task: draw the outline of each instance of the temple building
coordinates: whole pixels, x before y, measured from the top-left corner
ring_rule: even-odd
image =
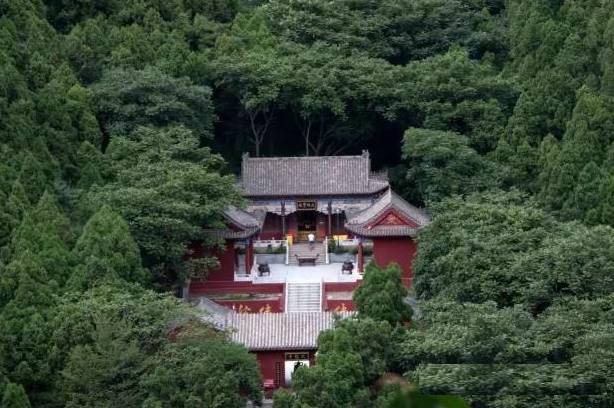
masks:
[[[332,327],[332,313],[353,313],[352,293],[361,282],[367,264],[372,261],[383,268],[394,262],[401,267],[403,283],[409,287],[413,281],[412,264],[417,248],[415,238],[419,230],[429,222],[429,217],[423,210],[410,204],[392,191],[386,174],[372,171],[368,151],[360,155],[349,156],[258,158],[243,155],[239,185],[246,202],[245,208],[228,207],[224,213],[225,228],[207,229],[207,233],[224,242],[216,251],[205,253],[197,241],[190,249],[190,257],[215,256],[220,266],[209,272],[206,280],[189,282],[184,291],[185,297],[194,304],[222,306],[229,314],[224,318],[228,325],[237,329],[234,336],[259,358],[265,389],[289,385],[288,368],[298,361],[302,364],[312,364],[319,330]],[[260,338],[277,339],[273,343],[259,344]],[[309,328],[308,340],[304,337],[300,327]],[[219,307],[214,314],[220,315]],[[259,317],[242,316],[254,314]]]

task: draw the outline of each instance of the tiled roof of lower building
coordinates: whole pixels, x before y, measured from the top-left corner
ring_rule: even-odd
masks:
[[[230,331],[232,340],[243,345],[249,350],[253,351],[262,350],[305,350],[317,348],[317,338],[322,331],[334,328],[336,319],[348,317],[353,313],[315,312],[306,313],[266,313],[250,314],[232,313],[227,320],[227,327]]]

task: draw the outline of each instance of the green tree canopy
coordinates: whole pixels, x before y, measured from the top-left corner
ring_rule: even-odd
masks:
[[[360,315],[378,320],[386,321],[392,324],[408,322],[411,318],[412,314],[412,310],[406,299],[408,295],[407,289],[403,285],[401,279],[401,268],[396,264],[392,264],[382,268],[378,267],[374,262],[370,262],[367,266],[362,284],[354,291],[353,300]]]
[[[608,227],[589,228],[576,224],[565,224],[557,222],[531,202],[516,194],[502,194],[498,193],[485,196],[473,196],[463,200],[458,198],[446,201],[437,207],[434,221],[421,233],[419,254],[414,264],[415,286],[419,297],[426,299],[441,296],[463,302],[478,302],[493,301],[502,306],[524,303],[537,313],[544,309],[557,297],[569,295],[591,298],[612,292],[611,270],[613,266],[614,256],[611,249],[614,238],[614,231]]]
[[[497,187],[498,181],[498,169],[495,164],[479,154],[470,147],[467,137],[451,132],[411,128],[405,132],[403,144],[403,155],[407,163],[407,173],[405,181],[399,181],[399,184],[408,184],[406,189],[413,202],[439,201],[453,195],[462,195]]]
[[[91,217],[85,226],[73,250],[73,255],[77,263],[70,281],[71,287],[75,289],[84,289],[103,282],[112,282],[116,280],[145,284],[152,279],[143,267],[139,249],[130,232],[128,224],[120,215],[112,211],[110,207],[104,206]]]
[[[100,285],[86,292],[65,297],[52,321],[53,330],[50,339],[53,351],[49,359],[54,370],[59,370],[54,387],[54,396],[69,406],[97,406],[101,403],[122,404],[128,407],[155,406],[189,406],[193,403],[203,403],[209,406],[245,406],[247,396],[258,402],[260,398],[260,379],[256,359],[241,346],[227,342],[224,333],[218,333],[200,321],[194,309],[175,298],[145,290],[136,285],[120,286]]]
[[[127,136],[139,126],[163,127],[173,125],[182,125],[191,130],[197,139],[202,141],[210,139],[214,117],[210,96],[211,92],[208,88],[196,85],[186,78],[174,78],[154,68],[146,68],[142,70],[128,69],[116,69],[108,71],[94,87],[94,96],[97,113],[103,124],[107,137],[114,135]]]
[[[8,383],[4,388],[3,395],[0,404],[3,407],[26,408],[30,408],[31,406],[24,388],[20,385],[13,383]]]
[[[147,395],[144,407],[188,407],[194,404],[215,407],[230,407],[241,408],[245,406],[245,396],[259,404],[261,400],[261,385],[259,368],[255,359],[240,345],[227,343],[221,336],[208,332],[201,334],[190,333],[186,336],[180,336],[179,341],[168,344],[155,358],[155,368],[143,378],[141,384]]]
[[[161,273],[175,273],[187,246],[191,241],[205,238],[203,228],[221,226],[223,210],[230,204],[238,204],[240,199],[232,176],[223,176],[219,172],[223,164],[221,157],[212,153],[208,148],[201,148],[197,138],[187,129],[179,126],[165,129],[139,128],[128,138],[116,138],[108,148],[106,154],[112,170],[112,181],[103,187],[93,188],[89,203],[93,206],[104,201],[121,214],[130,226],[131,231],[143,254],[148,266],[162,266]],[[160,278],[174,282],[175,277],[166,275]]]
[[[139,379],[145,370],[146,355],[139,347],[136,341],[129,341],[123,338],[123,331],[127,330],[126,323],[121,321],[111,321],[101,315],[94,323],[94,328],[92,334],[92,344],[77,344],[70,352],[64,368],[60,374],[61,389],[65,394],[66,407],[91,407],[98,406],[102,401],[105,405],[112,406],[138,407],[143,398],[138,386]]]
[[[505,47],[498,36],[501,32],[497,23],[492,21],[491,14],[498,14],[503,8],[500,2],[472,1],[441,1],[437,0],[401,1],[388,1],[374,2],[369,0],[328,2],[324,1],[309,2],[305,1],[274,0],[267,3],[264,9],[276,34],[288,40],[303,44],[310,44],[320,41],[350,49],[364,50],[374,57],[386,58],[396,63],[404,63],[409,60],[420,59],[446,51],[453,44],[458,43],[470,47],[474,56],[478,57],[487,52],[500,53]],[[474,31],[475,27],[480,27],[481,33]]]

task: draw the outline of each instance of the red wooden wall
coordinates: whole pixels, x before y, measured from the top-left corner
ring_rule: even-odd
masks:
[[[401,267],[403,280],[406,286],[410,286],[413,278],[412,263],[415,257],[417,246],[415,241],[407,237],[399,238],[384,237],[373,239],[373,245],[374,259],[378,266],[384,267],[393,262],[398,263]]]
[[[207,278],[208,281],[234,281],[235,259],[235,250],[233,241],[227,240],[225,246],[225,250],[215,250],[212,255],[216,256],[218,258],[220,265],[219,269],[210,271],[210,272]]]
[[[294,352],[297,350],[274,350],[272,351],[255,351],[256,357],[260,367],[261,375],[263,380],[274,380],[275,382],[276,388],[285,387],[284,370],[285,356],[285,352]],[[305,350],[302,352],[308,352],[311,366],[315,363],[315,350]],[[281,378],[276,378],[276,363],[281,363]]]
[[[263,299],[253,300],[226,300],[210,299],[219,304],[241,313],[279,313],[284,311],[284,306],[282,303],[283,298],[280,293],[280,296],[275,298],[262,300]]]
[[[217,249],[206,253],[202,246],[201,242],[192,242],[189,247],[190,253],[185,258],[201,258],[206,255],[209,256],[214,256],[218,259],[220,266],[218,269],[210,271],[207,280],[212,281],[233,281],[234,279],[235,250],[234,246],[234,242],[230,240],[226,240],[223,249]]]
[[[274,380],[276,388],[282,387],[285,385],[284,374],[284,369],[285,355],[283,351],[259,351],[255,353],[260,369],[261,375],[263,380]],[[280,377],[276,378],[276,363],[281,363],[282,368]]]
[[[253,284],[252,282],[217,281],[199,281],[195,280],[191,282],[190,289],[190,295],[196,295],[219,294],[231,294],[252,293],[269,294],[283,294],[284,290],[284,283]]]
[[[316,214],[316,239],[319,240],[324,240],[327,234],[328,224],[327,226],[328,222],[327,215],[326,215],[319,212],[317,213]]]

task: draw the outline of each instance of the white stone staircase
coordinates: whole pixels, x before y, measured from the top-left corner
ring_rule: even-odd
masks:
[[[322,309],[322,282],[310,282],[298,283],[286,282],[285,305],[285,312],[320,312]]]
[[[312,249],[308,243],[297,243],[290,246],[289,251],[289,265],[298,265],[298,261],[297,256],[302,257],[316,257],[316,265],[325,264],[326,260],[326,249],[323,243],[314,243],[313,247]]]

